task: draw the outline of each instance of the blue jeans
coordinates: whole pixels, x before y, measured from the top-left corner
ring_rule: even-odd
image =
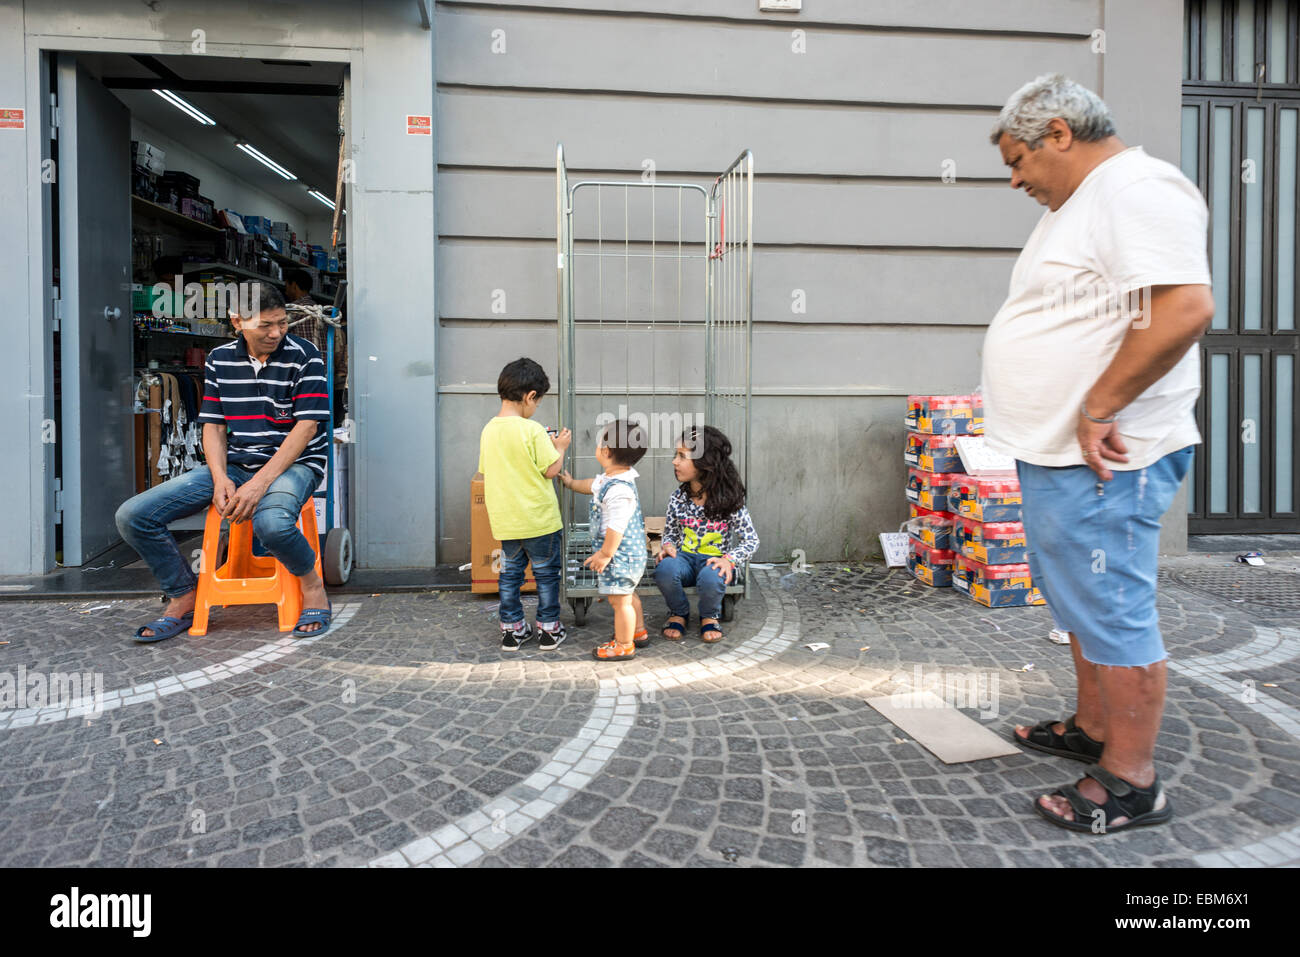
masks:
[[[540,601],[536,620],[540,623],[558,622],[560,618],[559,588],[564,561],[561,532],[557,530],[549,534],[527,539],[506,540],[501,543],[502,562],[499,577],[499,618],[502,625],[512,625],[525,619],[520,596],[527,565],[531,561]]]
[[[697,588],[700,618],[720,619],[722,604],[726,586],[722,573],[707,564],[709,556],[688,552],[678,552],[676,556],[660,559],[654,571],[655,580],[668,606],[670,615],[689,618],[690,604],[684,589],[693,585]]]
[[[1096,474],[1086,466],[1043,467],[1017,461],[1023,499],[1022,511],[1032,580],[1042,594],[1057,627],[1075,635],[1084,659],[1097,665],[1143,668],[1166,658],[1157,612],[1157,556],[1161,521],[1190,467],[1194,449],[1190,447],[1168,454],[1142,470],[1117,470],[1098,496]]]
[[[116,514],[116,522],[120,535],[143,559],[158,579],[166,597],[176,598],[197,588],[197,577],[189,561],[181,553],[174,537],[167,527],[168,523],[203,511],[212,503],[214,488],[210,468],[203,466],[132,497],[121,505]],[[253,532],[274,557],[296,576],[305,575],[315,564],[315,551],[296,526],[302,509],[319,483],[316,473],[304,464],[293,464],[273,482],[257,505],[252,518]],[[256,473],[236,465],[227,464],[227,476],[239,487],[251,480]]]

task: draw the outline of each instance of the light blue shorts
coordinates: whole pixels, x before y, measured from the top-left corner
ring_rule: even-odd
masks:
[[[630,595],[634,593],[643,575],[645,567],[644,561],[634,567],[622,566],[616,569],[613,562],[598,575],[598,594],[603,595]]]
[[[1058,628],[1074,633],[1085,659],[1099,665],[1134,667],[1153,664],[1166,658],[1156,610],[1157,557],[1161,517],[1168,508],[1190,467],[1194,450],[1191,446],[1167,455],[1143,470],[1117,471],[1098,496],[1096,474],[1086,466],[1044,467],[1018,461],[1028,558],[1034,583],[1040,589]]]

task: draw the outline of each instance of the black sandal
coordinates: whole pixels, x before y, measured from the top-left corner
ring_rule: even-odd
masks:
[[[674,641],[680,641],[684,636],[687,625],[689,621],[689,614],[685,616],[675,615],[669,615],[670,620],[666,622],[661,631],[662,636],[667,640]],[[680,624],[670,619],[681,618],[682,620]],[[674,631],[676,634],[668,634],[669,631]]]
[[[701,641],[705,643],[715,643],[723,640],[724,635],[718,624],[714,623],[705,623],[701,625],[700,634]]]
[[[1093,768],[1085,775],[1099,782],[1107,792],[1105,804],[1098,804],[1083,796],[1076,785],[1065,785],[1050,796],[1064,796],[1069,802],[1074,814],[1074,820],[1067,820],[1043,807],[1038,798],[1033,799],[1034,809],[1043,817],[1058,826],[1075,831],[1099,834],[1164,823],[1172,817],[1172,805],[1165,796],[1158,776],[1148,788],[1139,788],[1098,766]],[[1121,816],[1129,818],[1124,823],[1111,826],[1108,822]]]
[[[1093,739],[1075,725],[1075,715],[1064,719],[1065,733],[1059,734],[1053,730],[1054,721],[1044,721],[1032,726],[1027,737],[1020,737],[1013,726],[1011,739],[1019,745],[1053,755],[1082,761],[1088,763],[1096,763],[1102,755],[1104,744]]]

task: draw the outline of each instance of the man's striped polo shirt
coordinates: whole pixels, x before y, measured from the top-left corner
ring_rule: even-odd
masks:
[[[210,351],[206,362],[205,391],[198,421],[206,423],[224,423],[229,427],[227,462],[254,471],[270,460],[299,419],[326,420],[330,414],[324,363],[317,348],[308,341],[290,334],[286,335],[260,371],[254,367],[243,336]],[[328,437],[324,427],[320,427],[295,462],[309,466],[320,478],[324,478]]]

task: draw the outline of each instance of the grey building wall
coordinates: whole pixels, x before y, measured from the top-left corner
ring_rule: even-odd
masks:
[[[1037,74],[1061,71],[1102,93],[1115,111],[1123,139],[1176,162],[1182,4],[1176,0],[1137,4],[1082,0],[907,2],[880,0],[807,0],[801,14],[759,14],[757,0],[526,0],[437,4],[439,429],[441,459],[440,557],[453,562],[468,554],[468,484],[477,463],[477,432],[496,407],[495,380],[501,364],[521,354],[534,356],[554,375],[556,360],[554,146],[563,141],[572,178],[635,179],[652,159],[658,179],[707,183],[745,146],[755,152],[754,423],[751,498],[766,560],[780,560],[801,547],[811,559],[835,559],[876,550],[877,532],[896,529],[905,515],[902,417],[907,393],[967,392],[978,385],[983,332],[1005,295],[1011,267],[1042,208],[1007,187],[1006,171],[986,136],[1006,96]],[[641,491],[648,513],[661,512],[667,483],[661,475]],[[1167,526],[1167,548],[1185,542],[1185,519],[1176,504]],[[791,311],[796,288],[806,294],[807,312]],[[506,312],[494,311],[494,290],[506,292]],[[544,405],[539,416],[554,422],[554,405]],[[957,180],[940,180],[946,162]],[[793,52],[798,29],[806,52]]]

